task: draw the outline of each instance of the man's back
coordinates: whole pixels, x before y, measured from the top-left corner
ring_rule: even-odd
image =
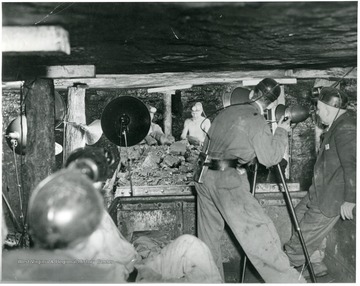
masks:
[[[259,109],[254,104],[245,104],[243,105],[231,106],[222,111],[214,120],[208,133],[210,138],[209,156],[216,159],[239,159],[240,164],[245,164],[252,160],[254,157],[258,157],[259,162],[266,166],[271,166],[277,164],[283,157],[287,143],[287,131],[279,127],[274,136],[271,131]],[[203,150],[207,149],[207,142],[205,142]]]

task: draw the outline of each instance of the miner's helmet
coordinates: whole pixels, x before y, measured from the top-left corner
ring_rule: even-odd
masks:
[[[54,249],[70,247],[79,243],[93,233],[100,223],[104,209],[101,195],[95,189],[90,179],[78,170],[63,169],[46,178],[34,189],[30,198],[28,208],[29,232],[35,244],[41,248],[46,249]]]
[[[225,107],[227,107],[231,105],[239,105],[247,103],[251,102],[250,101],[250,90],[246,88],[242,87],[236,87],[230,92],[232,93],[225,92],[222,97],[223,105]]]
[[[279,96],[281,92],[280,84],[273,79],[269,78],[265,78],[256,85],[254,89],[254,93],[253,100],[258,100],[260,99],[269,104],[275,101]]]
[[[346,109],[348,104],[348,97],[346,93],[345,92],[334,87],[323,87],[320,92],[318,100],[326,104],[335,108],[344,109]]]
[[[105,181],[107,178],[109,166],[113,164],[114,160],[113,154],[104,148],[96,147],[90,147],[86,147],[78,148],[71,152],[67,159],[65,163],[65,167],[73,166],[73,167],[84,170],[90,178],[94,181]],[[86,168],[82,168],[82,166],[87,165]]]

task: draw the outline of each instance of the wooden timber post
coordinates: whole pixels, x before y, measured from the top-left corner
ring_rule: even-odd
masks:
[[[63,156],[63,162],[65,163],[70,153],[76,148],[85,147],[85,139],[80,128],[75,124],[86,124],[85,107],[85,96],[87,85],[79,85],[75,87],[68,87],[68,92],[67,117],[64,130],[64,137]]]
[[[164,103],[164,131],[165,135],[172,135],[172,112],[171,107],[172,97],[171,97],[173,92],[172,91],[168,91],[163,93]]]
[[[151,88],[147,90],[149,94],[150,93],[162,93],[163,95],[164,107],[164,114],[163,118],[164,122],[164,133],[167,135],[172,135],[172,108],[171,110],[172,104],[172,94],[175,94],[176,90],[188,89],[192,87],[192,85],[180,85],[178,86],[167,86],[155,88]]]
[[[24,102],[26,107],[27,129],[27,143],[24,164],[24,171],[22,180],[23,190],[23,208],[26,213],[30,193],[39,182],[55,171],[55,107],[54,84],[52,79],[37,79],[32,81],[25,81],[24,88]]]

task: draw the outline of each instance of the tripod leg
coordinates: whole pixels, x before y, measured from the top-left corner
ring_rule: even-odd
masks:
[[[281,178],[285,193],[286,197],[286,201],[287,201],[290,212],[291,217],[295,226],[295,228],[298,233],[299,237],[304,253],[307,262],[309,267],[309,271],[312,282],[317,283],[316,279],[312,265],[310,259],[308,252],[300,227],[291,199],[287,185],[281,168],[279,164],[277,164],[277,167]]]
[[[245,251],[243,254],[244,256],[242,260],[241,261],[240,272],[241,270],[240,277],[240,283],[244,283],[246,270],[247,257],[245,253]]]
[[[246,270],[247,258],[247,257],[244,251],[244,258],[243,256],[242,262],[240,266],[241,270],[240,277],[240,282],[243,283],[244,283]],[[255,195],[256,185],[257,175],[258,167],[258,163],[256,162],[255,164],[254,175],[253,179],[252,190],[251,192],[254,197]]]
[[[133,196],[133,191],[132,178],[131,161],[129,157],[127,142],[127,138],[126,131],[123,132],[125,139],[125,145],[127,156],[128,167],[129,175],[130,191],[130,196]]]

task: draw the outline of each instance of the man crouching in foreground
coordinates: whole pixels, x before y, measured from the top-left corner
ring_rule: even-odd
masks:
[[[34,190],[29,201],[28,213],[30,233],[35,245],[33,249],[9,251],[3,258],[3,281],[52,282],[94,282],[123,283],[127,281],[132,272],[136,282],[221,283],[222,280],[208,247],[201,241],[192,235],[183,235],[171,242],[160,251],[146,259],[142,259],[135,249],[133,245],[126,241],[105,209],[102,198],[94,183],[80,171],[75,169],[63,169],[42,181]]]

